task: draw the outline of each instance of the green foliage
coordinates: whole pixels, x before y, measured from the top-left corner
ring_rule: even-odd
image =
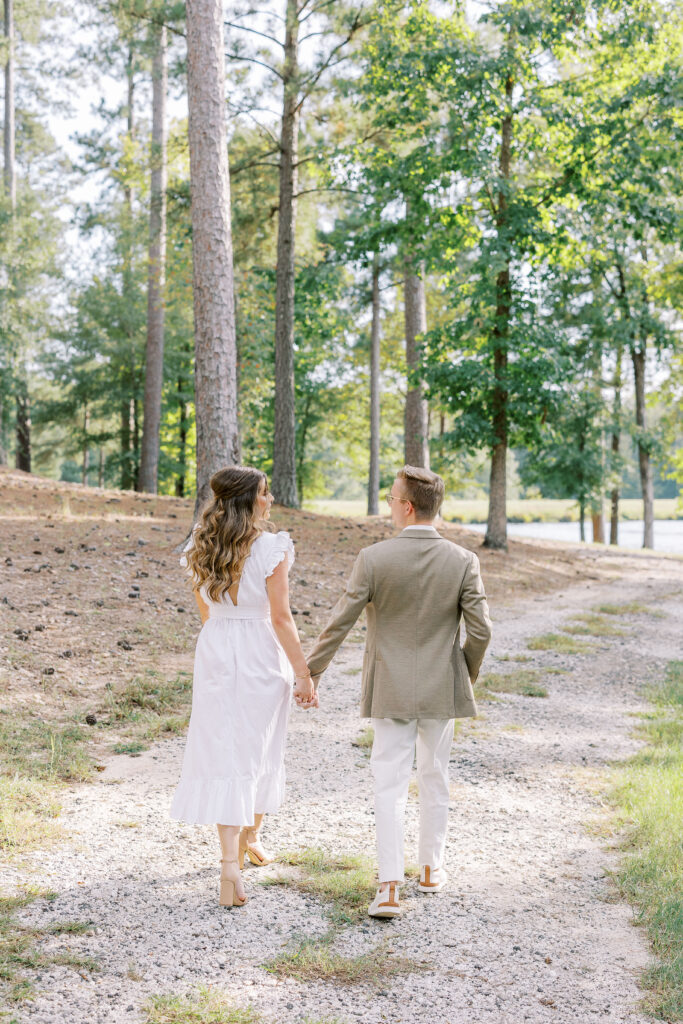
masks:
[[[683,815],[683,662],[673,662],[668,665],[664,681],[647,692],[656,709],[645,715],[639,731],[648,744],[618,774],[614,795],[619,815],[628,827],[624,843],[627,854],[615,877],[623,896],[637,908],[638,918],[647,928],[658,962],[647,970],[643,980],[650,992],[647,1001],[647,1009],[660,1019],[675,1020],[683,1018],[683,851],[680,841],[680,822]]]

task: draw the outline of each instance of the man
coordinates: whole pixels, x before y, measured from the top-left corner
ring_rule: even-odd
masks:
[[[444,498],[444,480],[429,470],[405,466],[398,473],[387,497],[394,525],[400,530],[399,536],[360,550],[346,588],[307,660],[316,683],[363,609],[367,607],[367,640],[363,663],[361,716],[371,718],[374,731],[371,765],[374,787],[379,889],[367,913],[377,918],[400,915],[399,887],[404,877],[404,818],[413,759],[417,750],[417,774],[420,814],[419,855],[421,892],[435,893],[444,887],[447,875],[443,866],[449,802],[448,765],[455,719],[477,714],[472,688],[492,633],[477,556],[440,536],[433,525]],[[460,648],[460,618],[466,625],[466,643]]]

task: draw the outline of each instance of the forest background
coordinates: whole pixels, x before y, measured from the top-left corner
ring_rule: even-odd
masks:
[[[291,0],[224,5],[225,109],[230,167],[235,352],[234,385],[220,369],[195,377],[197,303],[212,301],[193,288],[185,5],[147,1],[53,3],[4,1],[4,187],[0,209],[0,462],[63,480],[188,496],[197,493],[196,400],[235,401],[239,435],[233,454],[271,474],[276,499],[287,506],[318,497],[368,499],[368,512],[377,513],[379,492],[404,460],[444,474],[451,496],[488,498],[488,546],[504,547],[509,497],[571,498],[599,524],[604,502],[610,502],[614,541],[621,497],[643,497],[646,546],[652,546],[653,498],[678,496],[683,477],[683,351],[681,347],[681,9],[674,3],[556,0],[454,3]]]

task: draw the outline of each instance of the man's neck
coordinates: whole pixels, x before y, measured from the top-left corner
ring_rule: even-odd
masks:
[[[403,529],[415,527],[420,528],[435,528],[434,521],[412,521],[414,522],[409,522],[404,525]]]

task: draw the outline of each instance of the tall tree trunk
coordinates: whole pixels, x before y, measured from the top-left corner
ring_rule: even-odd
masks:
[[[21,372],[16,384],[16,446],[15,465],[17,469],[30,473],[32,472],[31,463],[32,454],[31,447],[31,432],[30,401],[27,380],[24,372]]]
[[[182,470],[175,483],[175,493],[177,497],[185,497],[186,457],[188,424],[187,415],[187,407],[183,395],[183,389],[184,383],[182,377],[179,376],[177,380],[177,390],[179,402],[179,460]]]
[[[614,381],[614,396],[611,438],[612,470],[619,466],[620,445],[622,366],[622,347],[620,342],[617,346]],[[610,494],[610,545],[618,545],[619,504],[620,498],[620,488],[615,476],[615,482]]]
[[[82,484],[87,486],[90,464],[89,454],[88,435],[90,420],[90,415],[87,406],[84,411],[83,426],[84,439],[82,453]]]
[[[137,399],[134,394],[130,402],[131,436],[131,455],[133,486],[134,490],[139,490],[140,448],[139,404]],[[133,389],[135,393],[135,376],[133,373]]]
[[[579,501],[579,517],[580,537],[580,541],[585,542],[585,505],[583,501]]]
[[[16,208],[15,135],[14,40],[14,0],[4,0],[4,30],[7,54],[4,70],[4,162],[3,169],[4,185],[10,211],[11,260],[8,291],[12,302],[15,292],[14,267],[14,223]],[[31,459],[30,416],[26,367],[22,363],[22,354],[12,351],[11,361],[15,366],[16,443],[15,448],[15,466],[30,473]],[[0,464],[7,465],[7,456],[3,441],[2,421],[0,417]]]
[[[633,347],[631,351],[635,384],[636,422],[639,429],[638,444],[639,465],[643,508],[644,527],[643,548],[654,548],[654,521],[653,474],[649,446],[644,435],[646,428],[645,404],[646,398],[645,385],[646,345],[644,341],[640,348]]]
[[[287,0],[283,80],[283,108],[280,145],[278,233],[277,246],[275,334],[275,393],[272,491],[276,501],[284,506],[299,507],[299,498],[297,493],[294,359],[295,234],[298,179],[298,132],[299,128],[298,65],[298,43],[299,25],[297,0]]]
[[[373,257],[372,274],[372,312],[370,366],[370,452],[368,486],[368,500],[367,513],[370,517],[379,514],[380,452],[380,367],[381,313],[379,279],[379,257],[376,252]]]
[[[166,120],[167,66],[167,28],[163,25],[154,28],[155,44],[152,71],[152,112],[150,226],[148,280],[148,297],[143,430],[139,486],[140,490],[153,493],[157,492],[164,349],[164,297],[166,242],[166,213],[167,143]]]
[[[104,469],[105,463],[104,454],[104,450],[101,446],[99,450],[98,471],[98,486],[100,489],[104,487]]]
[[[132,433],[131,403],[135,380],[134,342],[132,326],[126,319],[124,323],[125,342],[122,356],[120,381],[122,396],[120,413],[121,473],[121,488],[125,490],[133,490],[135,485],[135,477],[131,452]],[[133,196],[131,184],[126,180],[123,187],[124,199],[124,251],[122,271],[122,292],[124,300],[124,318],[132,314],[134,301],[133,288],[133,270],[132,266],[133,254]],[[127,95],[127,123],[126,127],[128,139],[132,142],[135,132],[135,118],[134,103],[135,95],[134,54],[132,44],[129,44],[126,65]]]
[[[9,200],[10,208],[13,214],[16,207],[15,148],[15,106],[14,83],[14,0],[4,0],[4,32],[6,40],[7,55],[4,70],[4,182],[6,194]]]
[[[406,361],[409,377],[419,369],[420,364],[416,339],[426,333],[427,327],[424,276],[425,270],[424,263],[420,262],[417,275],[409,253],[405,262],[404,289],[404,308]],[[430,464],[428,412],[428,404],[423,395],[421,385],[409,382],[406,397],[404,413],[404,455],[406,464],[429,469]]]
[[[508,262],[496,277],[496,319],[493,331],[494,355],[494,382],[491,406],[493,437],[490,478],[488,518],[484,546],[493,549],[507,549],[506,472],[508,437],[507,406],[508,395],[506,379],[507,375],[509,325],[511,309],[511,291],[510,266]],[[509,71],[505,80],[506,113],[502,121],[499,172],[501,183],[498,193],[498,206],[496,218],[496,226],[502,249],[506,248],[506,237],[508,226],[508,201],[507,184],[510,178],[512,132],[512,104],[513,82],[512,76]]]
[[[120,410],[120,427],[119,436],[120,440],[121,462],[120,485],[122,490],[130,490],[133,486],[132,464],[130,454],[131,441],[130,418],[130,404],[129,400],[124,400],[121,405]]]
[[[197,443],[197,493],[195,515],[210,495],[209,479],[219,468],[240,463],[236,381],[236,350],[233,270],[227,137],[225,118],[225,67],[223,37],[223,16],[221,0],[187,0],[187,43],[188,91],[195,342],[195,400]]]
[[[604,521],[604,516],[601,509],[597,510],[591,509],[592,531],[592,539],[593,543],[605,544]]]

